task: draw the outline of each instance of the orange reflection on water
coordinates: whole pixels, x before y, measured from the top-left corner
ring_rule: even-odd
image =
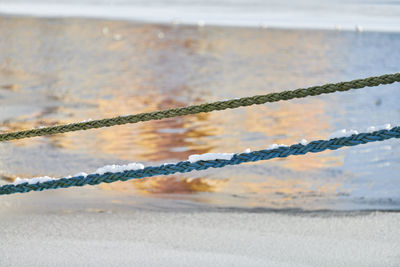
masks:
[[[88,140],[89,144],[96,153],[110,154],[126,160],[161,161],[172,159],[184,160],[190,155],[195,153],[199,154],[208,152],[211,147],[209,144],[195,144],[194,141],[208,136],[218,134],[217,128],[212,126],[206,127],[194,127],[198,122],[207,120],[208,114],[196,114],[196,115],[146,122],[103,129],[95,133],[95,139]],[[130,107],[136,103],[140,103],[142,99],[139,97],[125,98],[125,101],[119,101],[118,97],[115,99],[107,101],[103,100],[98,102],[98,108],[102,114],[112,116],[111,113],[124,114],[135,114]],[[186,104],[168,97],[163,98],[159,95],[148,96],[143,103],[150,103],[139,112],[153,111],[175,107],[185,106]],[[102,144],[100,147],[96,144]]]
[[[325,107],[326,103],[320,100],[314,99],[309,101],[297,102],[280,102],[274,105],[265,105],[252,109],[248,109],[246,113],[245,127],[250,132],[256,132],[265,134],[268,138],[269,142],[289,145],[298,143],[301,139],[306,138],[310,141],[327,138],[322,134],[331,128],[326,117]],[[300,171],[310,170],[316,168],[339,166],[343,163],[341,158],[329,156],[330,152],[326,152],[320,155],[310,154],[299,156],[293,156],[282,159],[285,167],[295,170]],[[269,144],[266,142],[265,146]]]
[[[0,21],[7,33],[4,53],[18,55],[13,49],[25,51],[23,57],[0,61],[0,78],[7,80],[6,84],[0,84],[2,90],[27,98],[37,94],[41,101],[31,113],[15,116],[12,122],[2,124],[10,131],[86,120],[90,118],[97,119],[174,108],[218,99],[240,97],[271,92],[271,87],[281,90],[288,89],[297,83],[301,86],[318,83],[319,73],[333,62],[328,55],[335,46],[335,40],[326,41],[323,35],[317,33],[310,35],[305,32],[211,27],[200,30],[185,26],[173,27],[122,22],[70,19],[57,23],[27,18],[20,23],[8,23]],[[50,144],[51,149],[59,149],[66,152],[87,154],[91,157],[104,156],[125,160],[146,162],[148,166],[159,161],[185,160],[189,155],[211,152],[240,152],[249,147],[253,150],[262,149],[273,143],[293,144],[304,138],[310,140],[326,138],[325,132],[330,129],[328,103],[318,98],[309,98],[298,101],[279,102],[227,111],[199,114],[161,120],[65,134],[13,142],[17,145],[28,146],[40,142]],[[228,177],[213,177],[189,178],[193,175],[159,177],[100,185],[101,189],[148,195],[177,194],[187,194],[199,192],[219,192],[223,196],[235,193],[249,197],[255,195],[264,202],[269,199],[283,203],[293,198],[315,194],[332,194],[341,189],[341,182],[303,180],[284,177],[268,177],[250,170],[244,177],[235,173]],[[341,165],[343,160],[340,156],[334,157],[329,152],[272,160],[267,163],[300,172]],[[303,68],[307,68],[308,75],[299,75]],[[251,180],[243,183],[243,178]]]
[[[218,180],[206,178],[180,178],[172,176],[168,177],[153,177],[141,179],[133,180],[126,183],[122,183],[104,184],[100,185],[101,188],[108,190],[114,190],[131,192],[133,188],[135,192],[146,195],[151,194],[187,194],[199,192],[216,192],[220,191],[224,187],[228,180]],[[125,184],[134,185],[134,188]]]

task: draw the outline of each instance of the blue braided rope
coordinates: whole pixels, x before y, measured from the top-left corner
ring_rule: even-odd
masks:
[[[247,162],[253,162],[281,157],[287,157],[291,155],[302,155],[308,153],[317,153],[326,150],[335,150],[347,146],[352,146],[395,138],[400,138],[400,127],[394,127],[389,130],[381,130],[370,133],[365,133],[355,134],[349,137],[336,138],[328,140],[323,140],[313,141],[305,145],[299,144],[295,144],[288,147],[281,147],[274,149],[261,150],[248,153],[235,154],[230,160],[224,160],[220,159],[194,162],[185,161],[174,164],[170,164],[153,167],[147,167],[143,169],[115,173],[95,174],[91,174],[85,177],[79,176],[69,178],[65,178],[33,184],[23,183],[15,185],[11,184],[4,185],[0,187],[0,195],[18,193],[23,193],[31,191],[40,191],[48,189],[65,188],[75,186],[94,185],[102,183],[111,183],[117,181],[124,181],[160,175],[169,175],[169,174],[190,172],[194,170],[204,170],[210,168],[220,168],[229,165],[236,165]]]

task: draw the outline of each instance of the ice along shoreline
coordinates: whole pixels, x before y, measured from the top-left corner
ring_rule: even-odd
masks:
[[[237,1],[223,5],[217,1],[207,1],[199,3],[195,1],[183,2],[178,1],[168,5],[159,0],[152,0],[147,3],[140,3],[135,0],[131,0],[118,3],[100,0],[94,4],[89,1],[77,2],[68,2],[42,1],[21,1],[16,3],[12,1],[3,1],[0,5],[0,14],[7,15],[30,16],[38,17],[89,18],[119,20],[125,20],[148,23],[195,25],[202,27],[209,25],[216,26],[229,26],[292,29],[319,29],[357,31],[400,32],[400,6],[395,4],[382,5],[379,1],[366,3],[359,1],[348,3],[339,0],[320,3],[314,0],[298,3],[293,3],[289,1],[283,1],[278,4],[272,0],[264,1],[256,1],[249,4],[244,1]]]

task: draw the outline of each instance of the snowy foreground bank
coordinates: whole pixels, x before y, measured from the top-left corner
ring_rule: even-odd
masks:
[[[400,213],[362,212],[343,213],[333,212],[301,212],[285,211],[279,212],[246,210],[183,208],[169,209],[164,207],[138,208],[132,203],[121,201],[107,201],[80,195],[76,198],[70,193],[64,196],[56,195],[52,192],[37,193],[2,197],[0,204],[0,224],[2,244],[0,251],[0,266],[7,266],[258,266],[397,266],[400,262]],[[174,205],[178,204],[167,200],[163,205]]]

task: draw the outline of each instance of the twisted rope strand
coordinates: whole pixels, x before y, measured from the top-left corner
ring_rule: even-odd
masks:
[[[308,153],[317,153],[326,150],[335,150],[345,146],[352,146],[394,138],[400,138],[400,127],[394,127],[389,130],[381,130],[370,133],[365,133],[355,134],[349,137],[336,138],[328,140],[323,140],[313,141],[306,145],[298,144],[291,145],[290,147],[280,147],[276,149],[269,149],[256,151],[248,153],[235,154],[230,160],[224,160],[220,159],[194,162],[185,161],[174,164],[170,164],[152,167],[147,167],[143,169],[115,173],[95,174],[91,174],[87,176],[78,176],[70,178],[63,178],[34,184],[30,184],[26,182],[17,185],[11,184],[4,185],[0,187],[0,195],[18,193],[23,193],[31,191],[40,191],[48,189],[65,188],[75,186],[94,185],[102,183],[111,183],[117,181],[126,181],[130,179],[137,179],[159,175],[169,175],[169,174],[190,172],[194,170],[204,170],[210,168],[220,168],[229,165],[236,165],[247,162],[253,162],[281,157],[287,157],[291,155],[302,155]]]
[[[114,126],[119,125],[155,120],[205,112],[237,108],[247,106],[264,104],[268,102],[276,102],[282,100],[287,100],[337,92],[347,91],[353,89],[358,89],[366,87],[371,87],[385,84],[389,84],[400,81],[400,72],[393,74],[389,74],[350,81],[298,89],[291,91],[285,91],[278,93],[272,93],[268,94],[216,102],[158,111],[125,116],[120,116],[116,117],[77,123],[40,128],[0,134],[0,142],[5,141],[42,136],[75,131]]]

